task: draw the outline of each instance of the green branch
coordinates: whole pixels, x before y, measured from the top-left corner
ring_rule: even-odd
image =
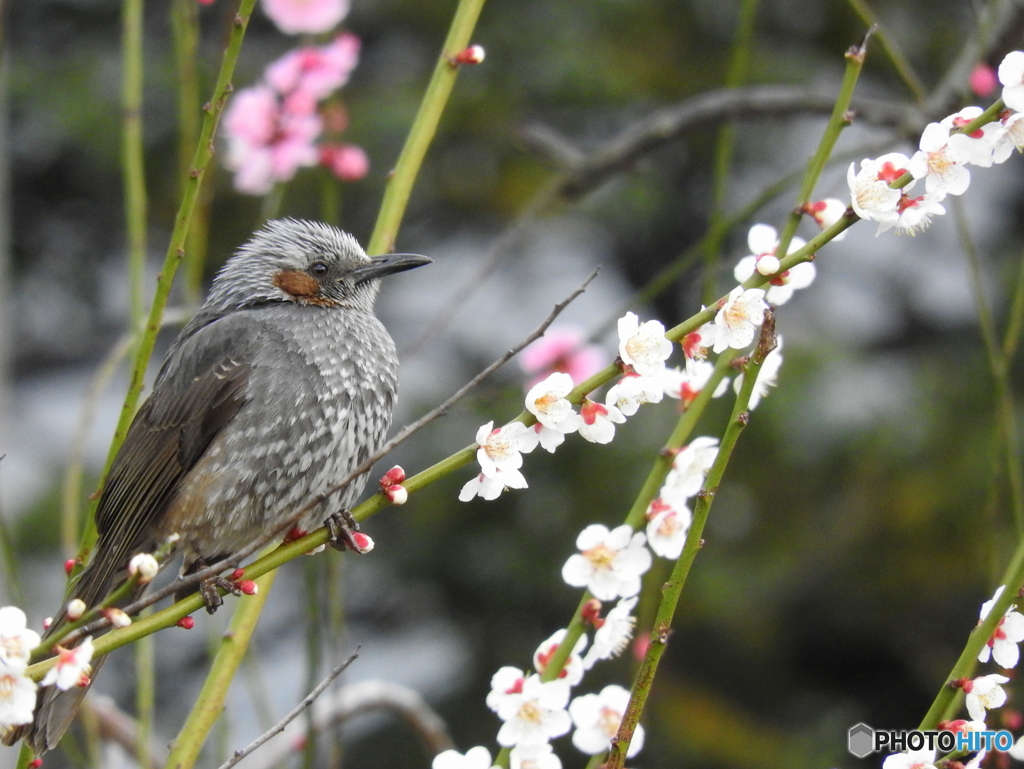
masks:
[[[459,65],[452,62],[454,57],[468,46],[483,4],[485,0],[460,0],[441,53],[415,119],[396,165],[389,178],[376,224],[366,251],[371,255],[393,251],[398,231],[414,184],[427,151],[436,133],[437,127],[458,73]]]
[[[717,491],[740,434],[749,422],[748,404],[764,359],[776,346],[773,314],[769,310],[765,315],[758,344],[745,370],[744,379],[716,457],[694,506],[692,522],[681,554],[668,581],[662,587],[662,597],[656,614],[647,652],[634,680],[630,700],[604,766],[608,769],[622,769],[628,747],[645,705],[662,655],[667,644],[678,601],[696,555],[702,544],[702,532]],[[718,360],[729,359],[730,355],[724,355]]]

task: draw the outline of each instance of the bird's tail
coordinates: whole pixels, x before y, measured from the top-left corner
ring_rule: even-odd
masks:
[[[105,657],[92,659],[92,673],[86,685],[63,690],[53,686],[40,687],[38,691],[34,719],[31,723],[10,728],[0,734],[0,743],[10,746],[23,739],[37,757],[55,747],[74,719],[89,688],[105,661]],[[89,609],[99,603],[116,587],[125,582],[126,576],[117,572],[100,551],[92,562],[69,586],[63,605],[43,635],[44,640],[53,636],[67,623],[66,608],[73,599],[81,599]],[[127,597],[126,602],[134,601],[145,587],[141,584]]]

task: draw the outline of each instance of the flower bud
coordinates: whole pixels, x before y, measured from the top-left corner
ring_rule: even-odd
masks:
[[[132,557],[129,563],[128,570],[132,576],[136,576],[139,584],[147,584],[156,576],[159,570],[159,565],[155,557],[148,553],[139,553]]]
[[[69,620],[74,621],[78,620],[86,611],[87,607],[84,601],[76,598],[69,602],[66,609],[66,615]]]

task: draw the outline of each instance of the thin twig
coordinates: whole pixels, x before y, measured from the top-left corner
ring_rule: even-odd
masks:
[[[343,663],[335,668],[294,708],[270,729],[261,735],[244,748],[235,752],[231,758],[222,764],[218,769],[229,769],[234,766],[273,737],[283,731],[287,725],[305,711],[327,688],[333,681],[358,658],[359,646],[356,651]]]
[[[546,318],[533,332],[487,367],[443,403],[403,429],[340,482],[312,499],[258,539],[230,556],[190,575],[178,578],[166,586],[124,607],[125,612],[132,615],[172,594],[192,587],[207,579],[237,566],[248,557],[279,537],[293,527],[297,521],[367,471],[378,461],[400,444],[431,422],[444,414],[489,376],[527,346],[540,337],[568,305],[583,293],[600,271],[598,267],[569,295],[555,306]],[[109,619],[102,617],[68,634],[61,641],[62,645],[67,645],[84,636],[109,627]]]
[[[298,720],[285,730],[284,737],[267,746],[251,760],[252,769],[271,769],[278,766],[296,752],[296,747],[310,731],[319,735],[350,719],[374,711],[389,711],[399,716],[416,732],[426,753],[431,756],[454,747],[445,722],[430,706],[416,690],[390,681],[369,680],[347,685],[321,698],[310,710],[310,725]]]
[[[702,125],[717,124],[724,120],[743,117],[788,116],[801,113],[830,114],[835,106],[835,95],[812,93],[803,88],[784,86],[751,86],[740,88],[705,92],[676,105],[658,110],[634,122],[567,169],[569,173],[559,189],[560,196],[568,200],[574,200],[597,188],[612,176],[630,168],[644,155],[676,139],[685,132]],[[919,109],[882,100],[858,97],[851,104],[860,119],[870,124],[893,127],[908,134],[920,130],[927,121]],[[523,141],[533,146],[550,142],[554,132],[547,127],[541,132],[528,128],[522,132]],[[565,157],[564,140],[559,140],[557,154]]]

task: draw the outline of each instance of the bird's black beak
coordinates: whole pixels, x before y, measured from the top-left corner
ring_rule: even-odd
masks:
[[[432,263],[432,258],[415,254],[388,254],[372,257],[370,264],[358,268],[350,273],[356,284],[404,271]]]

